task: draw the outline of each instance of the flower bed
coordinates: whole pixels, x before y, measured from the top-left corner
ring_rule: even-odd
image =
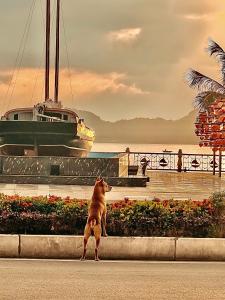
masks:
[[[224,211],[224,206],[225,193],[216,193],[211,198],[200,201],[191,200],[187,201],[162,200],[156,199],[149,201],[130,201],[129,199],[108,204],[107,225],[107,230],[109,235],[130,236],[175,236],[198,237],[225,237],[224,222],[225,224]],[[73,234],[78,235],[83,234],[84,227],[87,219],[88,201],[84,200],[56,197],[58,196],[38,197],[21,197],[17,195],[11,196],[0,194],[0,233],[9,234],[13,233],[22,234]]]

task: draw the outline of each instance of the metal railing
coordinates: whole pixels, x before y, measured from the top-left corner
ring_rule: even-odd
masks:
[[[178,153],[156,153],[134,152],[130,152],[129,157],[130,165],[137,165],[141,167],[147,160],[147,170],[177,170],[178,166]],[[182,153],[182,171],[189,171],[213,172],[213,155],[205,154],[190,154]],[[222,166],[221,171],[225,173],[225,157],[223,154],[222,159]],[[216,171],[218,171],[219,160],[219,156],[216,154],[215,167]]]

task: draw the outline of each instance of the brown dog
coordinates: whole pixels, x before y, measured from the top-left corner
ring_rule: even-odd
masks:
[[[84,232],[84,245],[83,254],[81,258],[81,260],[85,260],[88,240],[92,233],[94,234],[96,243],[95,252],[95,260],[97,261],[99,260],[98,253],[98,249],[99,247],[101,234],[103,234],[103,236],[107,236],[106,231],[106,212],[105,193],[111,191],[112,187],[107,184],[103,179],[98,178],[95,183],[93,195],[91,201],[91,202],[88,213],[88,217]],[[102,227],[101,225],[102,222]]]

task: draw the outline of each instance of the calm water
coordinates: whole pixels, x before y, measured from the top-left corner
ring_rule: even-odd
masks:
[[[204,147],[201,148],[197,145],[192,145],[162,144],[128,144],[106,143],[95,143],[93,146],[92,151],[101,152],[124,152],[127,147],[129,147],[131,151],[136,152],[161,152],[166,149],[177,153],[179,149],[182,149],[183,153],[204,154],[212,154],[212,152],[210,148]]]

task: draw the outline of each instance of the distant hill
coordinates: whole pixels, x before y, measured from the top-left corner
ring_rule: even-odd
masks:
[[[96,133],[96,142],[125,143],[143,143],[166,144],[197,144],[198,140],[194,133],[194,123],[196,115],[196,111],[193,111],[186,116],[178,120],[173,121],[160,118],[151,119],[145,118],[138,118],[127,120],[122,120],[114,122],[105,121],[93,113],[87,111],[77,110],[79,116],[85,119],[85,123],[90,127],[94,129]]]

